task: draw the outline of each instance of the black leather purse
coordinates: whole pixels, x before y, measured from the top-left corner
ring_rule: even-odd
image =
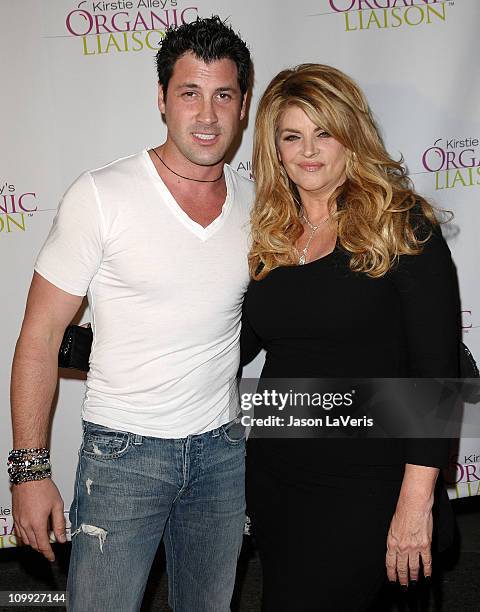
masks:
[[[74,325],[70,325],[66,328],[59,351],[58,358],[58,366],[64,368],[72,368],[87,372],[89,369],[89,360],[93,338],[93,333],[89,322],[86,327]]]

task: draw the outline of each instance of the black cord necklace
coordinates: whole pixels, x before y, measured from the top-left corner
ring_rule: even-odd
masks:
[[[152,150],[153,151],[160,161],[170,172],[179,177],[186,180],[198,182],[203,183],[213,183],[219,181],[223,176],[223,168],[219,177],[215,179],[211,180],[205,180],[190,178],[179,174],[170,168],[163,160],[158,154],[155,149],[154,147]]]

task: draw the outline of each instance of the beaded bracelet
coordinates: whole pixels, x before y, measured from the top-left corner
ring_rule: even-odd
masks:
[[[31,448],[15,449],[11,450],[8,456],[8,461],[14,461],[18,459],[22,459],[26,456],[37,457],[49,457],[49,449],[45,447],[40,448]]]
[[[9,453],[7,462],[9,475],[11,484],[19,484],[27,481],[44,479],[51,476],[50,454],[48,448],[28,448],[24,449],[14,449]]]
[[[39,472],[21,472],[13,474],[10,474],[10,483],[14,485],[19,484],[30,481],[36,481],[47,478],[51,477],[51,472],[50,468]]]

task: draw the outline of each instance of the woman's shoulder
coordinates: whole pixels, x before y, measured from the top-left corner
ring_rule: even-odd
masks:
[[[416,254],[400,254],[391,270],[393,278],[403,277],[405,272],[409,278],[412,274],[419,279],[435,275],[451,275],[453,264],[449,247],[442,233],[441,220],[433,219],[426,215],[420,202],[411,209],[409,222],[419,249]]]
[[[423,205],[422,200],[417,199],[413,207],[409,211],[408,224],[413,231],[417,240],[424,241],[433,235],[441,234],[439,217],[431,207],[427,208]]]
[[[436,209],[422,199],[417,199],[414,205],[409,211],[407,223],[407,231],[413,232],[412,238],[420,248],[420,252],[416,255],[401,255],[400,260],[411,261],[407,258],[414,258],[426,253],[442,253],[450,255],[450,251],[442,232],[442,225],[449,223],[448,212],[440,209]]]

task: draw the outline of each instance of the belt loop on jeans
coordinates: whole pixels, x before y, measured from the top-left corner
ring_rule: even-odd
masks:
[[[216,428],[212,430],[211,431],[211,436],[215,438],[219,436],[220,434],[220,428]]]
[[[133,444],[136,445],[141,445],[143,442],[143,436],[140,434],[134,434],[133,440]]]

